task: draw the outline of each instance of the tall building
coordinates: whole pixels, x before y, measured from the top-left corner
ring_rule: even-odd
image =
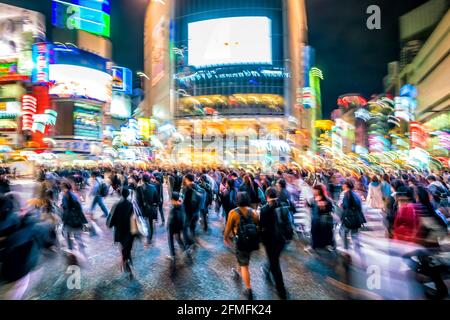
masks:
[[[268,160],[275,153],[282,150],[281,161],[289,155],[288,133],[303,130],[309,134],[312,128],[310,112],[303,104],[303,93],[309,70],[304,71],[304,64],[307,30],[306,12],[304,2],[293,0],[228,1],[214,0],[179,0],[175,1],[152,1],[149,5],[145,26],[145,73],[148,78],[145,82],[146,99],[145,104],[146,112],[163,121],[173,121],[186,142],[182,147],[178,146],[177,161],[198,162],[205,163],[215,161],[222,162],[255,163],[262,152]],[[233,137],[239,137],[243,140],[231,146]],[[246,155],[238,160],[237,153]]]

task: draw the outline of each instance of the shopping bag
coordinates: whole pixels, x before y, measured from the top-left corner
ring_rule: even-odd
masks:
[[[133,202],[133,213],[131,217],[130,230],[131,234],[138,236],[147,237],[148,235],[148,230],[147,225],[136,202]]]

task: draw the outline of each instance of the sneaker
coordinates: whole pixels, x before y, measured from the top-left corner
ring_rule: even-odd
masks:
[[[240,275],[236,268],[232,268],[231,271],[232,277],[237,278],[235,279],[240,278]]]
[[[248,300],[254,300],[252,289],[246,289],[245,295],[246,295]]]

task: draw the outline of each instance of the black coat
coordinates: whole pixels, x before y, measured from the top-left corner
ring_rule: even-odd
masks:
[[[131,217],[133,213],[133,207],[132,203],[128,200],[122,198],[112,209],[110,213],[111,217],[110,218],[109,227],[114,229],[114,242],[125,242],[129,240],[132,236],[131,231]]]
[[[259,225],[261,232],[261,239],[263,243],[266,247],[275,248],[281,248],[285,245],[285,241],[281,233],[277,231],[277,221],[276,208],[280,207],[278,203],[272,204],[267,204],[262,207],[260,213],[260,218]]]
[[[136,199],[139,206],[144,217],[151,217],[156,220],[156,213],[157,213],[156,209],[159,202],[158,192],[154,185],[149,183],[145,183],[145,184],[138,187],[136,191]]]
[[[13,282],[19,280],[33,270],[38,263],[40,254],[40,249],[44,246],[46,230],[44,230],[42,226],[34,223],[33,219],[29,216],[24,216],[20,221],[15,230],[10,233],[1,243],[0,258],[1,265],[0,274],[1,278],[7,282]]]

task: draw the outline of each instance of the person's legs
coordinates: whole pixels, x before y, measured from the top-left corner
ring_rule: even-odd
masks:
[[[206,208],[201,210],[202,212],[203,228],[204,231],[206,232],[208,229],[208,208]]]
[[[163,202],[162,200],[159,204],[159,211],[161,218],[161,224],[165,224],[165,219],[163,209]]]
[[[174,241],[173,236],[174,238],[174,232],[173,234],[172,230],[168,229],[168,241],[170,253],[170,254],[173,258],[175,255]]]
[[[181,232],[179,232],[175,234],[177,241],[180,247],[184,252],[185,250],[185,244],[181,236]]]
[[[194,243],[196,238],[196,228],[199,217],[199,212],[198,212],[194,214],[190,222],[190,227],[189,225],[191,236],[190,234],[192,242]]]
[[[270,268],[270,272],[271,272],[274,279],[277,290],[281,295],[285,295],[285,289],[284,282],[279,260],[282,250],[281,248],[281,250],[277,248],[266,248],[266,251],[268,258]]]
[[[106,205],[105,205],[102,197],[98,197],[98,200],[97,200],[100,207],[103,213],[104,217],[108,216],[108,212],[109,214],[107,207],[106,209]]]
[[[251,285],[250,278],[249,268],[248,265],[246,266],[242,266],[240,267],[241,273],[242,278],[246,289],[251,289]]]
[[[85,254],[85,246],[82,239],[82,232],[81,230],[78,230],[74,231],[74,237],[77,242],[79,249],[79,251],[83,254]]]
[[[149,244],[152,240],[153,234],[153,221],[152,217],[150,217],[146,218],[146,219],[148,226],[148,232],[147,241]]]
[[[93,200],[92,201],[91,208],[90,206],[90,211],[93,213],[95,209],[96,205],[97,207],[99,197],[98,196],[94,196]]]
[[[71,237],[72,235],[72,230],[68,227],[65,228],[65,233],[67,244],[69,250],[73,250],[73,245]]]
[[[341,230],[341,235],[343,239],[344,247],[347,251],[348,249],[349,244],[348,241],[348,236],[349,230],[347,228],[343,227]]]

